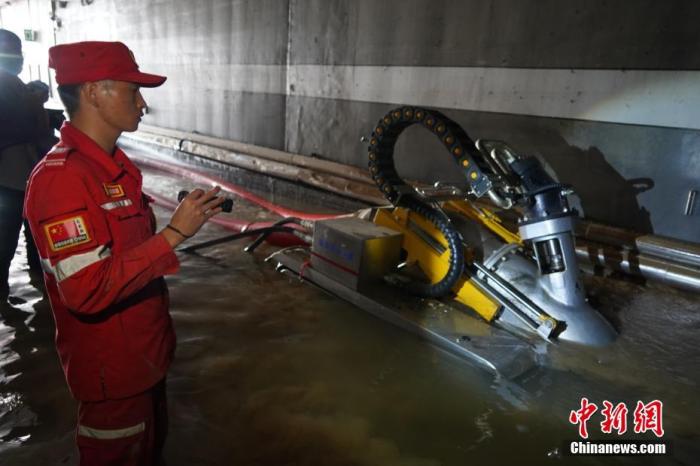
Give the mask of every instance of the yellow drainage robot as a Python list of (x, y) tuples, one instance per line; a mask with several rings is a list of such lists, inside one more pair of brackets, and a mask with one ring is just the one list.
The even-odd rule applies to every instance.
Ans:
[[(403, 287), (417, 295), (435, 298), (449, 296), (473, 309), (485, 320), (532, 331), (546, 339), (557, 339), (598, 346), (614, 341), (616, 333), (607, 321), (587, 303), (579, 276), (573, 240), (573, 230), (577, 214), (568, 204), (569, 187), (559, 184), (548, 175), (535, 157), (521, 157), (503, 142), (481, 140), (473, 142), (461, 127), (438, 111), (406, 106), (389, 111), (374, 127), (368, 146), (369, 169), (380, 190), (391, 203), (392, 207), (378, 209), (372, 219), (374, 223), (403, 234), (402, 245), (406, 263), (417, 266), (426, 278)], [(439, 138), (465, 176), (467, 188), (442, 185), (421, 191), (398, 176), (393, 159), (394, 146), (401, 133), (410, 125), (420, 125)], [(471, 200), (486, 196), (502, 209), (512, 209), (519, 214), (518, 235), (509, 231), (492, 211), (475, 206)]]

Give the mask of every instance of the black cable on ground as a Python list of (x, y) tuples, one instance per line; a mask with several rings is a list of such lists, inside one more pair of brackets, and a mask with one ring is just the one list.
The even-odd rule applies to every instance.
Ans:
[[(267, 231), (262, 233), (252, 242), (244, 248), (244, 252), (248, 253), (252, 253), (273, 231)], [(300, 224), (301, 220), (295, 217), (287, 217), (289, 218), (284, 218), (274, 223), (271, 227), (279, 227), (291, 223)]]
[(192, 245), (184, 248), (178, 249), (178, 252), (185, 252), (190, 253), (200, 249), (228, 242), (236, 240), (241, 238), (263, 234), (269, 235), (270, 233), (281, 232), (293, 233), (297, 230), (293, 228), (281, 226), (272, 226), (268, 227), (248, 230), (219, 238)]

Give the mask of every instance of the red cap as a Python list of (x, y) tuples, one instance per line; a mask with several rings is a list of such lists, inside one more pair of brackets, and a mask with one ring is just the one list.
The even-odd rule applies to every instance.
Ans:
[(49, 67), (56, 70), (56, 82), (60, 85), (67, 85), (104, 80), (115, 80), (135, 83), (145, 87), (156, 87), (161, 85), (167, 77), (140, 72), (133, 55), (126, 45), (120, 42), (103, 42), (91, 41), (65, 44), (54, 46), (49, 49)]

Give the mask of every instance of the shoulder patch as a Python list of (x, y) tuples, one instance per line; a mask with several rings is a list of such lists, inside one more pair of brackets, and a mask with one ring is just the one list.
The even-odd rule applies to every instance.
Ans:
[(44, 165), (51, 167), (61, 167), (65, 165), (67, 157), (73, 149), (69, 147), (61, 146), (54, 146), (47, 154), (44, 161)]
[(111, 198), (116, 198), (123, 197), (125, 194), (123, 188), (120, 184), (116, 183), (103, 183), (103, 187), (106, 195)]
[(70, 151), (71, 149), (70, 147), (66, 146), (54, 146), (48, 153), (47, 155), (56, 154), (56, 155), (60, 154), (64, 154)]
[(47, 238), (48, 244), (53, 252), (60, 251), (72, 247), (90, 242), (91, 238), (88, 232), (88, 225), (83, 215), (78, 215), (44, 225), (44, 231)]

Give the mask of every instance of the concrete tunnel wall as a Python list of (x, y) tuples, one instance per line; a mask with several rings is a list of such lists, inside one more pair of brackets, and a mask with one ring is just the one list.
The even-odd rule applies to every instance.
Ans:
[[(81, 40), (123, 40), (133, 49), (142, 69), (165, 74), (170, 78), (164, 87), (144, 91), (150, 106), (147, 124), (201, 133), (329, 159), (362, 167), (366, 166), (366, 145), (359, 141), (385, 112), (402, 103), (438, 108), (463, 126), (473, 138), (503, 139), (522, 153), (539, 155), (562, 182), (573, 184), (588, 218), (614, 225), (694, 241), (700, 237), (700, 206), (684, 216), (685, 203), (690, 190), (700, 190), (700, 56), (698, 52), (700, 3), (690, 1), (520, 0), (216, 0), (186, 1), (97, 0), (89, 2), (70, 1), (55, 12), (62, 25), (55, 30), (57, 43)], [(463, 179), (438, 141), (419, 128), (409, 128), (399, 141), (396, 153), (400, 174), (427, 181)], [(0, 7), (0, 21), (8, 24), (25, 10), (28, 19), (51, 10), (50, 1), (31, 0)]]

